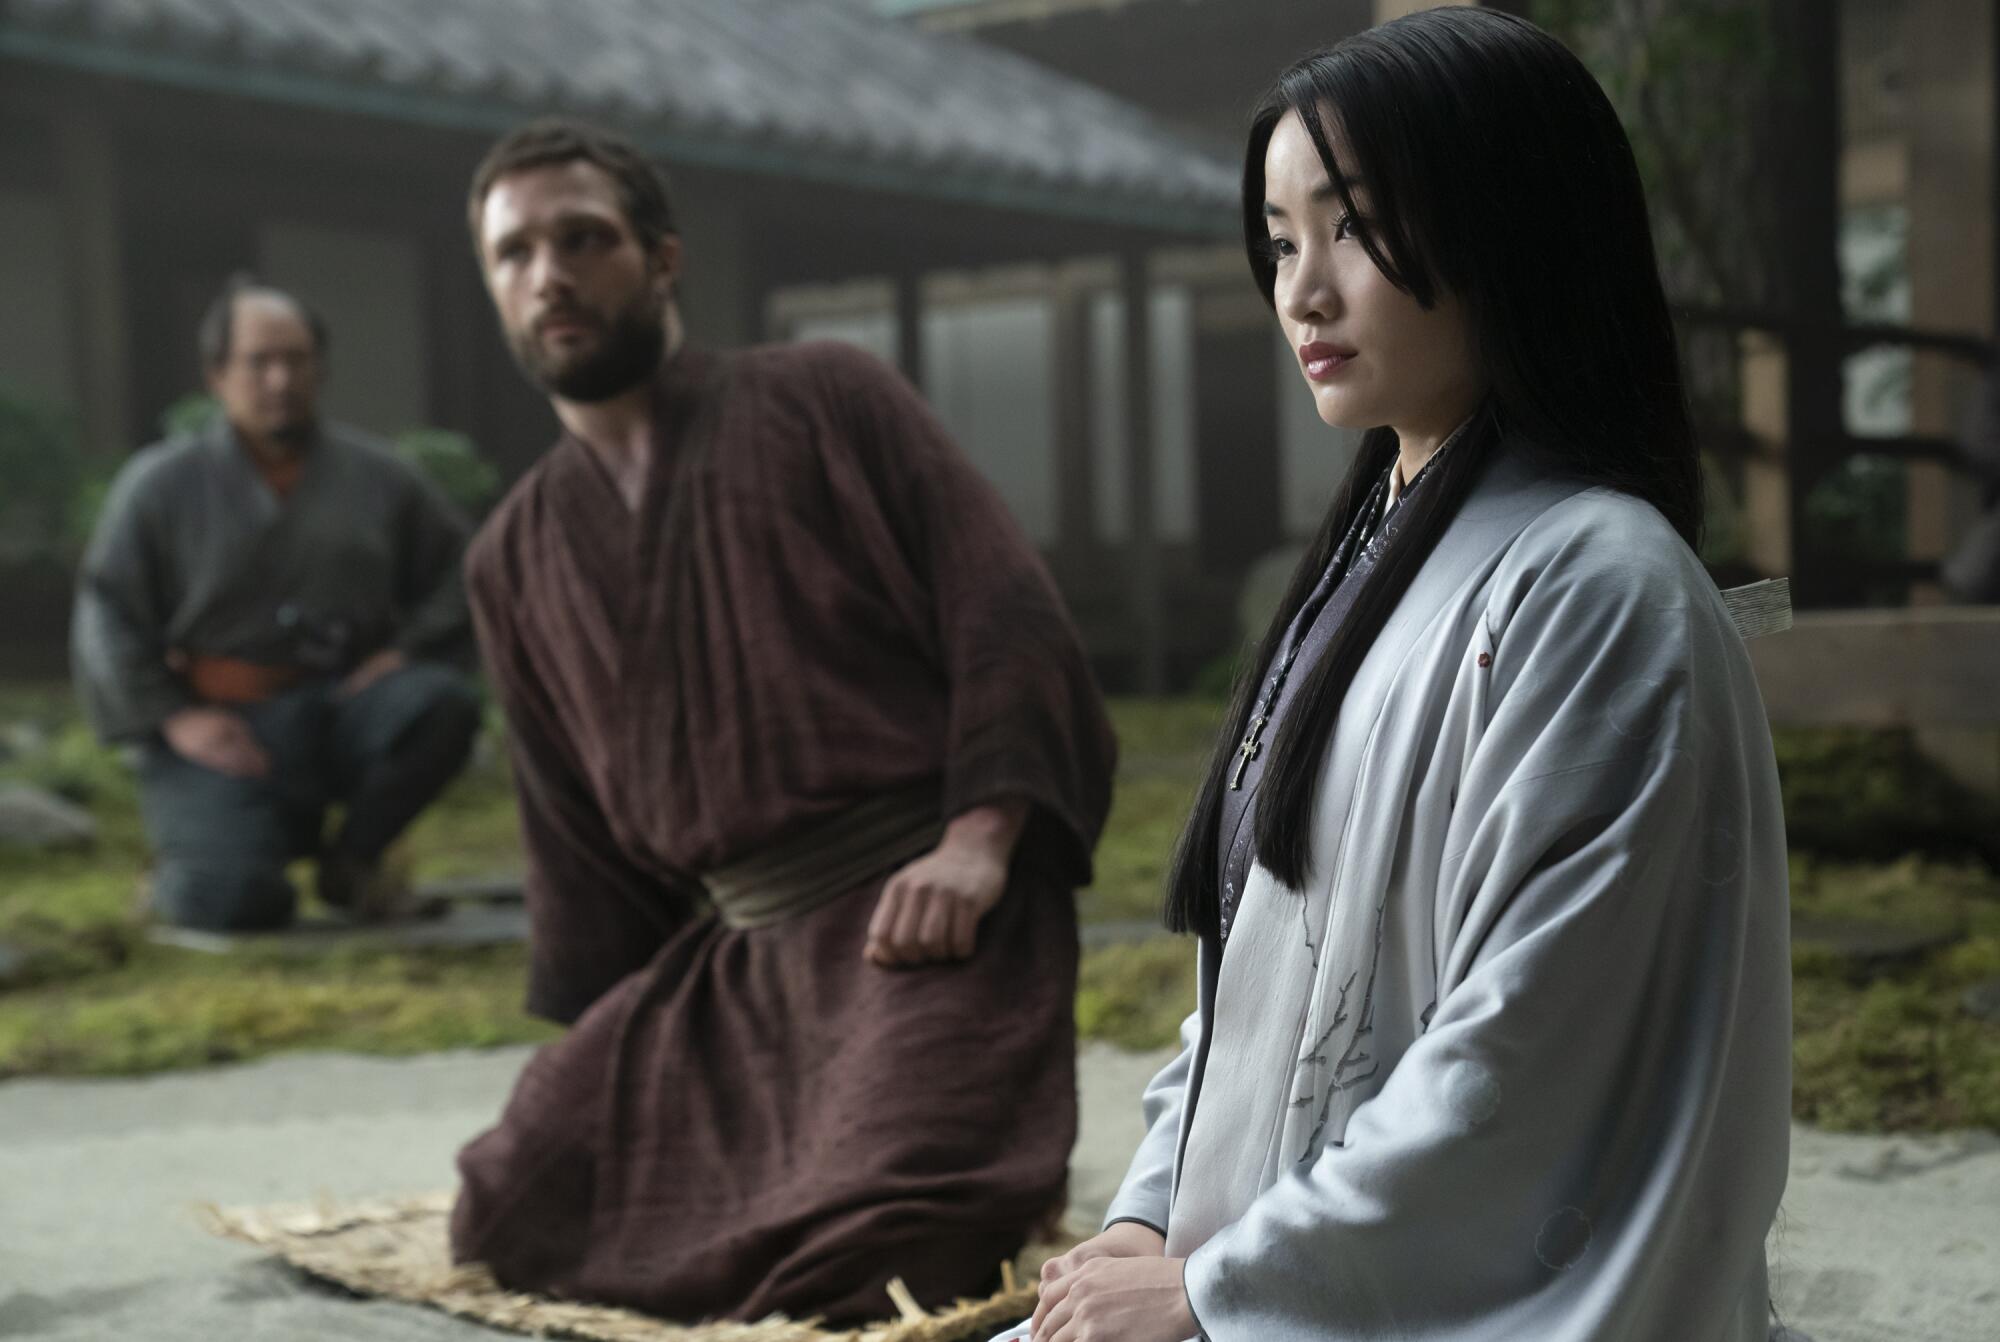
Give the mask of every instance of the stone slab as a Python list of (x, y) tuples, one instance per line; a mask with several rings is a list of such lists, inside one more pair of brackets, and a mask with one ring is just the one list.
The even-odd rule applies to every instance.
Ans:
[(98, 825), (89, 812), (69, 801), (40, 789), (17, 783), (0, 784), (0, 847), (24, 848), (33, 851), (87, 848), (96, 842)]
[(285, 930), (249, 933), (219, 933), (156, 924), (148, 929), (148, 938), (158, 944), (206, 954), (225, 955), (246, 952), (313, 957), (344, 949), (399, 950), (478, 947), (522, 942), (527, 938), (528, 922), (525, 907), (519, 904), (456, 904), (442, 917), (382, 924), (358, 924), (310, 917)]
[(1796, 915), (1792, 923), (1793, 944), (1823, 948), (1851, 964), (1861, 973), (1877, 973), (1917, 963), (1934, 952), (1961, 941), (1967, 933), (1963, 924), (1906, 924), (1855, 918), (1833, 918)]
[(518, 872), (495, 873), (430, 881), (420, 884), (415, 891), (418, 900), (443, 899), (458, 902), (489, 903), (521, 903), (524, 898), (524, 876)]
[[(1137, 943), (1171, 935), (1165, 932), (1159, 918), (1141, 919), (1086, 923), (1079, 928), (1080, 943), (1086, 951), (1112, 945)], [(1189, 955), (1193, 956), (1193, 944), (1189, 941)]]

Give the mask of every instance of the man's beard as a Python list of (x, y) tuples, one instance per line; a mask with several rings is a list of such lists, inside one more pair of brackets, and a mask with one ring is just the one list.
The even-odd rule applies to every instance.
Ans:
[[(547, 353), (534, 326), (513, 335), (510, 342), (515, 357), (528, 376), (547, 391), (571, 402), (594, 403), (610, 399), (653, 377), (660, 364), (667, 344), (664, 303), (647, 287), (603, 323), (598, 348), (572, 358)], [(590, 318), (591, 314), (565, 310), (561, 316)]]

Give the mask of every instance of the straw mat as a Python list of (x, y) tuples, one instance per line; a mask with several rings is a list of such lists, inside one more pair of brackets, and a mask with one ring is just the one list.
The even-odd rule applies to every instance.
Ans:
[(448, 1192), (404, 1199), (373, 1199), (231, 1208), (203, 1205), (198, 1211), (211, 1233), (265, 1248), (306, 1274), (357, 1294), (425, 1305), (490, 1326), (522, 1334), (596, 1342), (956, 1342), (987, 1337), (1032, 1312), (1041, 1262), (1068, 1247), (1065, 1243), (1030, 1246), (1014, 1263), (1003, 1266), (1003, 1288), (988, 1300), (959, 1302), (952, 1309), (926, 1314), (896, 1281), (889, 1287), (897, 1317), (856, 1329), (831, 1330), (777, 1316), (752, 1324), (722, 1321), (683, 1326), (626, 1310), (517, 1293), (499, 1286), (482, 1266), (452, 1264), (448, 1250), (447, 1222), (454, 1195)]

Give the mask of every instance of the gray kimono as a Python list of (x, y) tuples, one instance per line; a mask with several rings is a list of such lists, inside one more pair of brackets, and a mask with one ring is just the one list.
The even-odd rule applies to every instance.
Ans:
[(1765, 1242), (1787, 1175), (1790, 1080), (1787, 862), (1775, 767), (1763, 709), (1739, 635), (1700, 563), (1652, 508), (1616, 492), (1555, 479), (1525, 447), (1502, 449), (1387, 622), (1353, 679), (1321, 772), (1312, 876), (1296, 891), (1254, 865), (1226, 946), (1202, 946), (1200, 1007), (1183, 1029), (1183, 1051), (1147, 1088), (1148, 1133), (1107, 1219), (1137, 1219), (1164, 1231), (1204, 1334), (1216, 1342), (1671, 1339), (1675, 1342), (1762, 1342), (1768, 1331)]
[(374, 439), (342, 426), (327, 426), (309, 450), (298, 483), (283, 501), (269, 488), (225, 422), (217, 419), (201, 434), (159, 442), (135, 454), (114, 480), (83, 560), (72, 630), (72, 670), (91, 721), (106, 740), (140, 740), (193, 698), (168, 663), (169, 650), (337, 673), (379, 649), (395, 646), (411, 657), (470, 665), (473, 645), (458, 568), (468, 529), (463, 518), (425, 478)]

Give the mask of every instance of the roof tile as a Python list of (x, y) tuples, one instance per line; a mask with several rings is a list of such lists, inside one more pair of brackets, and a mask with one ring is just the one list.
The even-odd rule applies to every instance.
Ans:
[(856, 0), (456, 0), (0, 0), (0, 25), (90, 32), (97, 43), (198, 53), (220, 64), (315, 74), (363, 83), (387, 83), (445, 98), (497, 95), (528, 112), (584, 107), (613, 109), (635, 129), (734, 137), (753, 147), (840, 154), (970, 181), (1029, 180), (1063, 191), (1094, 190), (1218, 212), (1234, 202), (1235, 170), (1175, 136), (1143, 111), (1095, 88), (966, 37), (925, 33), (885, 18)]

